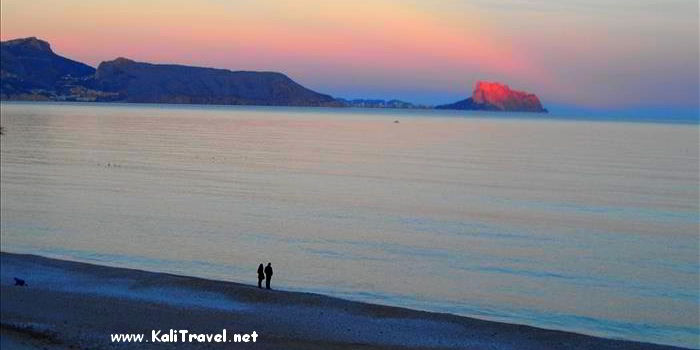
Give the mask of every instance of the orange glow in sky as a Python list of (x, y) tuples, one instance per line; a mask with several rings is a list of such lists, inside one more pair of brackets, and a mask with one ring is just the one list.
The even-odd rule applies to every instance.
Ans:
[(56, 53), (93, 65), (122, 56), (141, 61), (207, 66), (240, 70), (267, 70), (283, 72), (307, 87), (339, 97), (396, 98), (422, 103), (447, 103), (469, 96), (473, 83), (480, 79), (505, 82), (513, 87), (537, 93), (545, 104), (575, 105), (590, 108), (646, 107), (654, 100), (680, 107), (698, 107), (698, 2), (693, 0), (641, 1), (568, 0), (556, 1), (476, 0), (472, 1), (368, 0), (342, 1), (302, 0), (291, 1), (157, 0), (150, 1), (3, 0), (1, 4), (1, 40), (33, 36), (49, 41)]

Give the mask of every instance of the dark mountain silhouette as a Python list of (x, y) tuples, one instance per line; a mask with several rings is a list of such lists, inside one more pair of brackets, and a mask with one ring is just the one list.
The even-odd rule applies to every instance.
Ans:
[(34, 94), (36, 98), (49, 98), (52, 92), (63, 89), (74, 82), (91, 78), (96, 69), (82, 63), (65, 58), (54, 53), (48, 43), (33, 37), (6, 41), (0, 43), (0, 96), (5, 99), (14, 96), (30, 97)]
[(543, 108), (539, 99), (536, 95), (529, 93), (510, 89), (508, 85), (494, 82), (488, 82), (480, 81), (476, 83), (471, 97), (451, 104), (441, 105), (434, 107), (438, 109), (477, 110), (499, 111), (528, 112), (547, 113), (547, 110)]
[(154, 103), (171, 103), (296, 106), (343, 106), (332, 97), (315, 92), (302, 86), (283, 74), (274, 72), (233, 71), (223, 69), (194, 67), (178, 65), (142, 63), (123, 58), (100, 63), (97, 70), (89, 66), (55, 54), (47, 42), (33, 37), (1, 42), (0, 79), (0, 98), (12, 100), (110, 101)]
[(273, 72), (230, 71), (230, 70), (166, 64), (154, 64), (137, 62), (124, 58), (118, 58), (112, 61), (102, 62), (95, 73), (95, 83), (94, 87), (102, 91), (118, 93), (117, 99), (127, 102), (217, 104), (248, 105), (307, 106), (320, 106), (331, 105), (336, 102), (333, 97), (315, 92), (298, 84), (284, 74)]

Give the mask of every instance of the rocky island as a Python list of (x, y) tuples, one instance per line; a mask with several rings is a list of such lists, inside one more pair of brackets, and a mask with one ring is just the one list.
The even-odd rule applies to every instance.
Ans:
[(542, 105), (538, 97), (534, 94), (521, 91), (513, 90), (507, 85), (495, 82), (478, 81), (475, 86), (471, 97), (451, 104), (441, 105), (434, 107), (438, 109), (475, 110), (521, 112), (547, 113), (548, 112)]

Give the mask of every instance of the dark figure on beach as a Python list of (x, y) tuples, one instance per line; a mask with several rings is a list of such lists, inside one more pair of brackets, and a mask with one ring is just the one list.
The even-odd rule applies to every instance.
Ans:
[(258, 287), (261, 288), (262, 288), (262, 282), (265, 278), (264, 268), (262, 262), (259, 266), (257, 271), (258, 275)]
[(273, 270), (271, 266), (271, 263), (268, 263), (264, 270), (265, 274), (266, 282), (266, 289), (270, 289), (270, 284), (273, 273)]
[(15, 285), (16, 286), (18, 286), (23, 287), (28, 285), (25, 280), (14, 277)]

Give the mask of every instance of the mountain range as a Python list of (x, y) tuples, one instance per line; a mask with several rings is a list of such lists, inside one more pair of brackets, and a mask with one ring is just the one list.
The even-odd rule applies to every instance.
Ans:
[(95, 69), (82, 63), (65, 58), (54, 53), (47, 42), (32, 38), (5, 41), (0, 44), (0, 96), (4, 99), (49, 99), (49, 91), (58, 94), (65, 93), (70, 87), (71, 83), (90, 79), (95, 74)]
[[(34, 37), (3, 41), (0, 45), (0, 100), (38, 100), (61, 101), (114, 102), (204, 104), (290, 106), (360, 107), (379, 108), (432, 108), (398, 100), (342, 99), (308, 89), (282, 73), (274, 72), (240, 71), (169, 64), (156, 64), (139, 62), (123, 57), (100, 63), (97, 68), (60, 56), (53, 52), (49, 43)], [(434, 107), (441, 109), (546, 112), (535, 95), (509, 89), (506, 84), (478, 82), (475, 88), (472, 97), (456, 103)]]
[(341, 106), (333, 97), (307, 89), (283, 74), (275, 72), (255, 72), (195, 67), (179, 65), (143, 63), (124, 58), (100, 63), (97, 69), (55, 54), (47, 42), (33, 37), (1, 42), (0, 89), (0, 98), (8, 100), (56, 100), (70, 101), (164, 103), (300, 106)]

